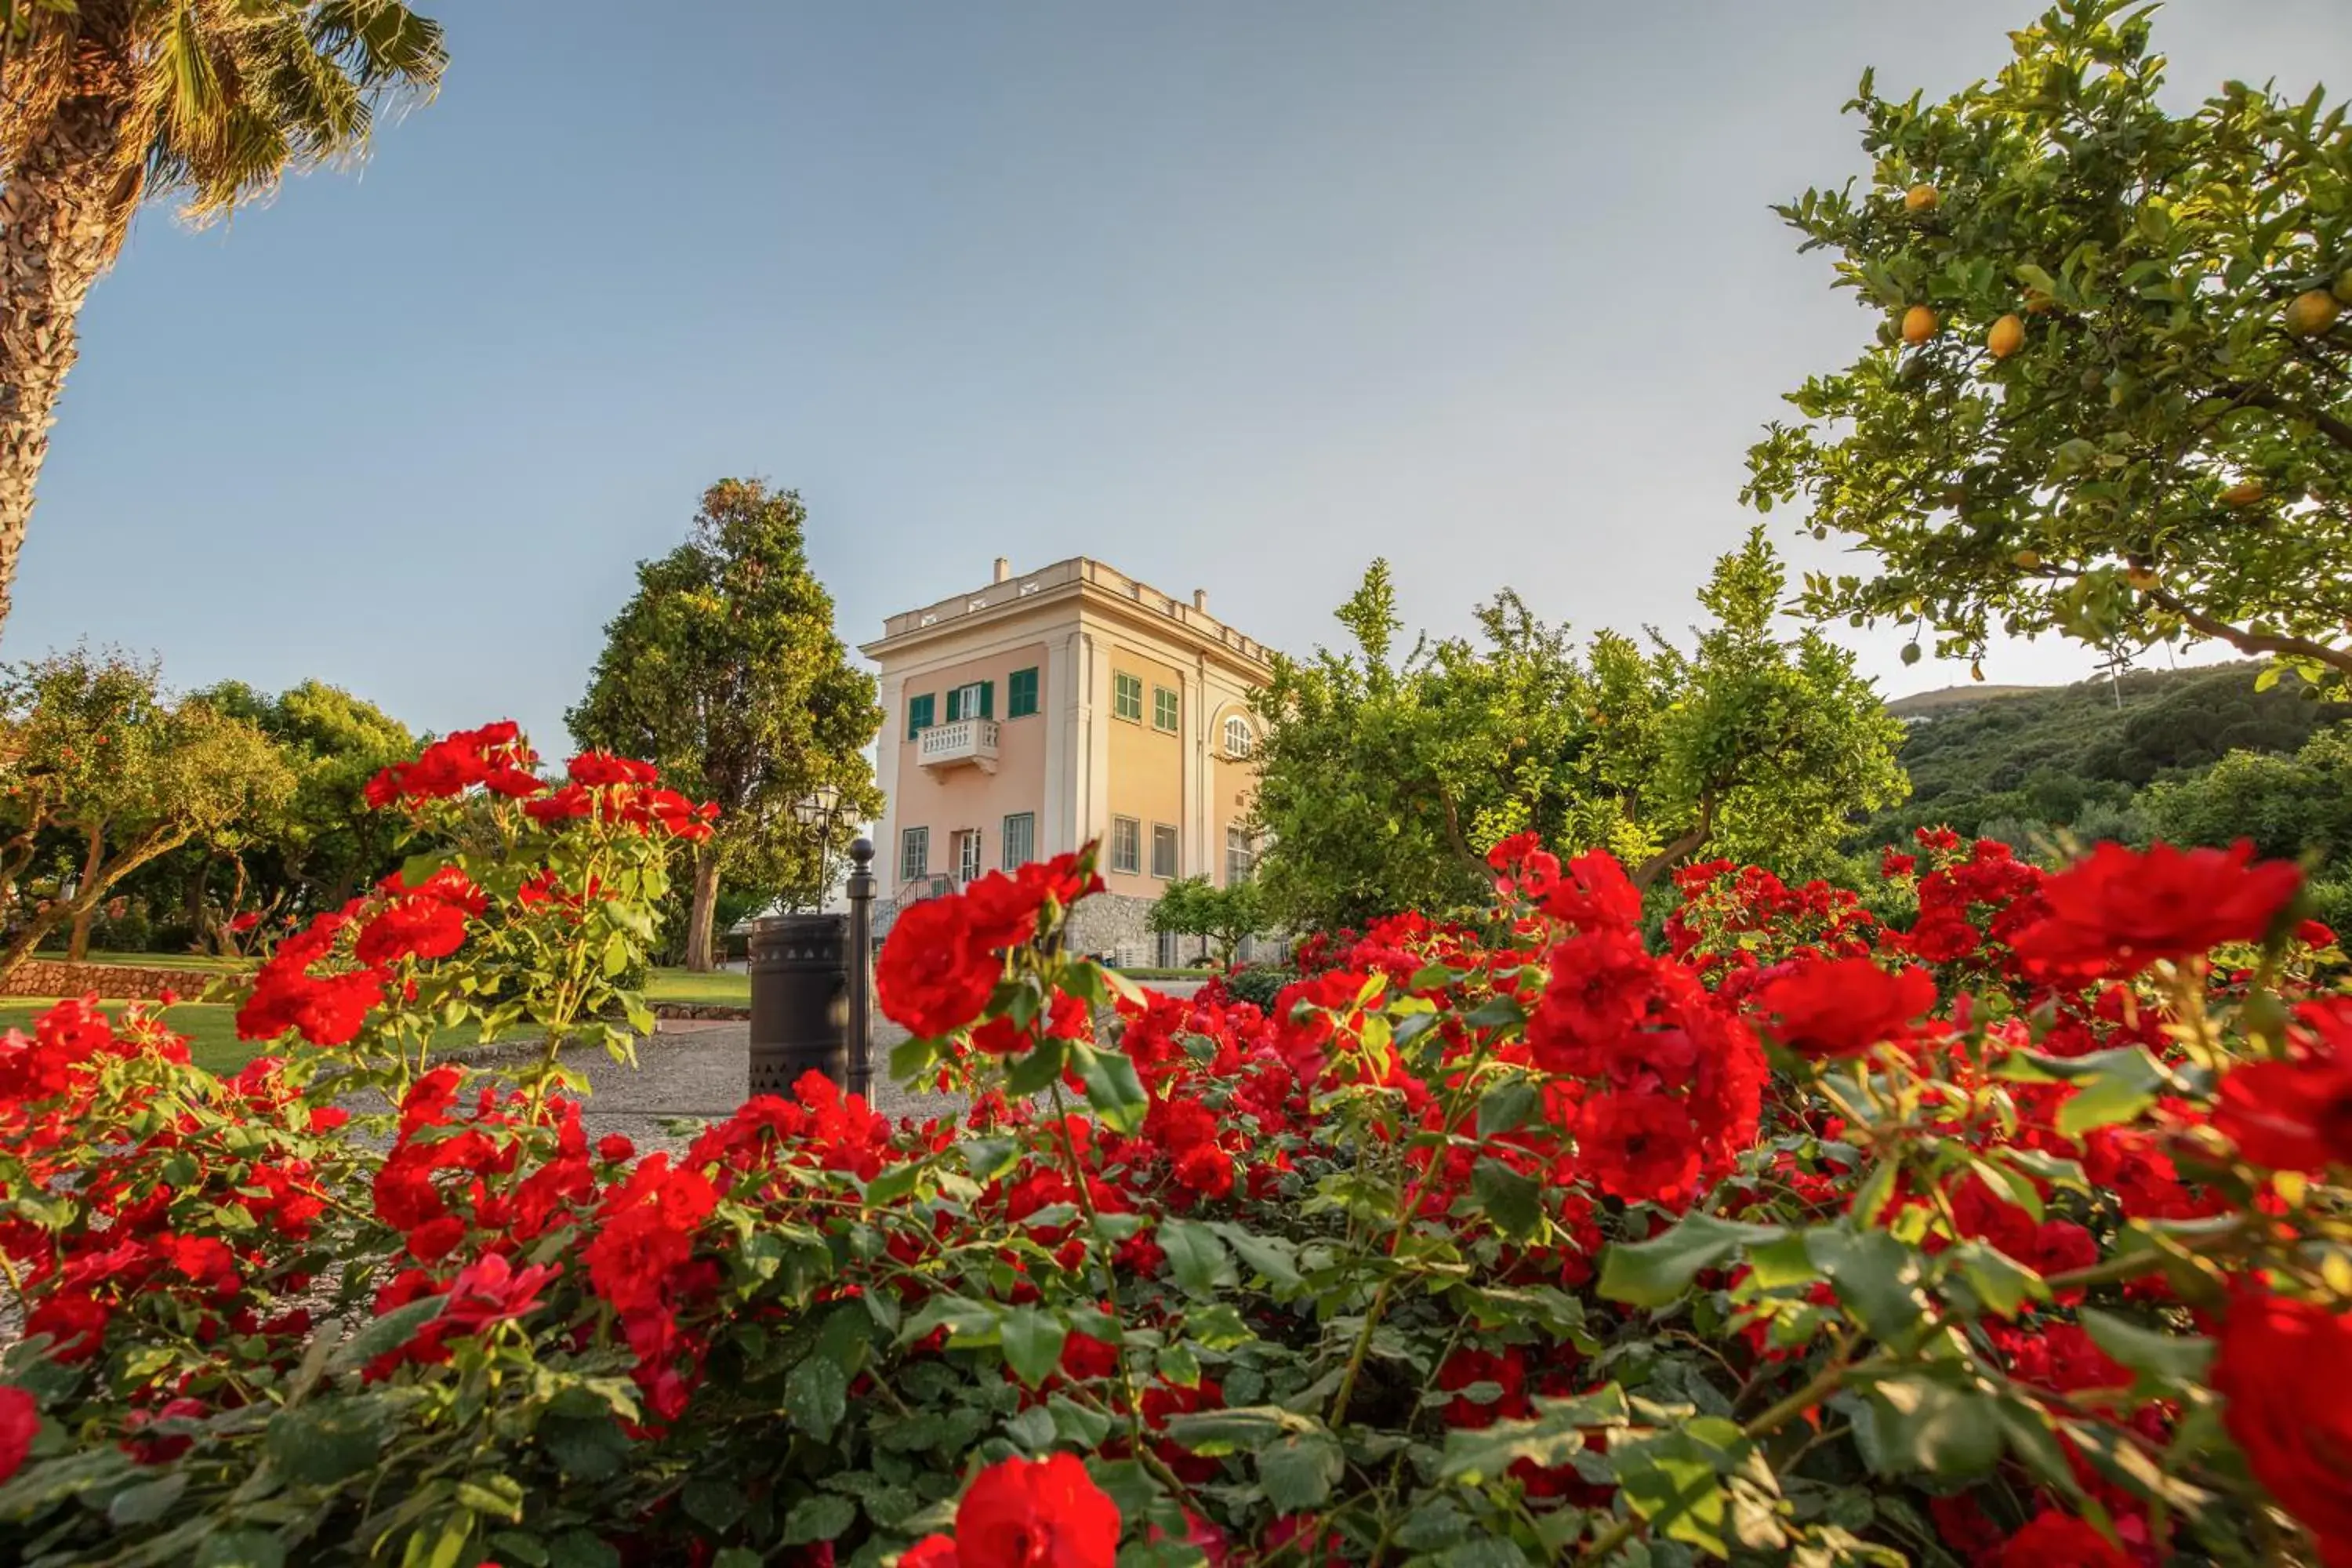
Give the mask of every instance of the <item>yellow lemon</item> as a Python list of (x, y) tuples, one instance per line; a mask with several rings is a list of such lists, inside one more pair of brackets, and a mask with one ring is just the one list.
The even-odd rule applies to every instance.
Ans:
[(2299, 335), (2315, 336), (2327, 332), (2337, 320), (2341, 307), (2328, 290), (2315, 289), (2300, 294), (2286, 306), (2284, 316), (2284, 324), (2289, 331)]
[(1915, 305), (1908, 309), (1902, 319), (1901, 334), (1905, 343), (1916, 346), (1923, 343), (1935, 334), (1937, 328), (1937, 320), (1934, 311), (1925, 305)]
[(1921, 183), (1910, 186), (1903, 198), (1906, 212), (1913, 215), (1936, 210), (1940, 199), (1938, 191), (1932, 184)]
[(2012, 313), (2003, 315), (1990, 329), (1987, 338), (1988, 351), (1997, 359), (2005, 359), (2017, 352), (2023, 345), (2025, 339), (2024, 326), (2020, 317)]
[(2250, 479), (2231, 486), (2221, 492), (2219, 498), (2226, 505), (2242, 508), (2252, 506), (2260, 501), (2266, 492), (2264, 483), (2257, 479)]

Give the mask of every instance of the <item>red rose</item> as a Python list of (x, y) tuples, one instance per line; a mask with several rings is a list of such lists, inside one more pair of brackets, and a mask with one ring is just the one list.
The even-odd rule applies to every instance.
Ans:
[(1606, 927), (1558, 942), (1549, 952), (1549, 981), (1526, 1031), (1529, 1050), (1537, 1065), (1550, 1072), (1593, 1078), (1602, 1069), (1600, 1053), (1640, 1025), (1657, 989), (1656, 967), (1634, 933)]
[(2003, 1544), (1993, 1559), (1994, 1568), (2127, 1568), (2128, 1561), (2119, 1549), (2083, 1519), (2046, 1508)]
[(596, 1151), (599, 1158), (611, 1163), (621, 1163), (631, 1159), (635, 1152), (633, 1141), (624, 1133), (613, 1132), (601, 1136), (596, 1144)]
[(2232, 1141), (2244, 1161), (2265, 1169), (2322, 1174), (2333, 1164), (2352, 1164), (2352, 1063), (2326, 1049), (2300, 1061), (2262, 1060), (2237, 1066), (2221, 1079), (2211, 1124)]
[(1750, 999), (1760, 1027), (1788, 1049), (1814, 1059), (1860, 1056), (1883, 1042), (1906, 1040), (1912, 1021), (1933, 1006), (1937, 995), (1932, 977), (1916, 966), (1892, 974), (1866, 957), (1810, 962), (1762, 985)]
[(1233, 1162), (1226, 1153), (1213, 1143), (1203, 1142), (1188, 1149), (1175, 1160), (1172, 1175), (1180, 1185), (1205, 1198), (1223, 1198), (1231, 1193), (1234, 1180)]
[(594, 798), (589, 790), (576, 784), (567, 784), (547, 795), (526, 800), (522, 808), (525, 814), (542, 826), (551, 826), (560, 822), (588, 816), (593, 811)]
[(406, 1250), (416, 1261), (428, 1265), (438, 1261), (456, 1249), (465, 1240), (468, 1228), (466, 1220), (455, 1215), (445, 1215), (428, 1221), (411, 1231), (406, 1239)]
[(400, 898), (366, 923), (356, 941), (355, 954), (362, 963), (376, 968), (409, 956), (428, 961), (448, 956), (457, 951), (465, 942), (466, 911), (461, 907), (429, 896)]
[(960, 1568), (1113, 1568), (1121, 1523), (1118, 1507), (1092, 1481), (1082, 1461), (1070, 1454), (1057, 1453), (1043, 1460), (1007, 1459), (981, 1473), (960, 1503), (956, 1516), (955, 1553)]
[(1065, 909), (1087, 896), (1103, 891), (1105, 885), (1100, 876), (1093, 872), (1087, 855), (1065, 853), (1046, 861), (1030, 861), (1020, 868), (1014, 878), (1020, 887), (1041, 899), (1049, 897)]
[(1700, 1160), (1698, 1128), (1682, 1100), (1666, 1095), (1637, 1092), (1608, 1092), (1586, 1100), (1577, 1113), (1576, 1129), (1580, 1166), (1603, 1192), (1627, 1201), (1670, 1201), (1684, 1194), (1699, 1173)]
[(591, 787), (655, 783), (659, 775), (653, 764), (599, 751), (590, 751), (572, 759), (567, 767), (568, 775), (573, 783)]
[(960, 1568), (955, 1541), (946, 1535), (934, 1534), (917, 1542), (898, 1557), (896, 1568)]
[(935, 1037), (950, 1034), (975, 1020), (985, 1007), (1003, 969), (999, 960), (972, 942), (963, 900), (950, 897), (919, 901), (900, 914), (890, 929), (877, 963), (877, 995), (884, 1014), (919, 1037)]
[(74, 1363), (89, 1360), (100, 1351), (113, 1310), (83, 1289), (68, 1289), (52, 1295), (34, 1307), (23, 1326), (26, 1338), (47, 1334), (51, 1342), (48, 1358), (60, 1363)]
[(0, 1482), (13, 1477), (21, 1467), (38, 1431), (40, 1419), (37, 1404), (29, 1393), (13, 1384), (0, 1384)]
[(2344, 1394), (2352, 1385), (2352, 1317), (2337, 1316), (2311, 1302), (2249, 1291), (2232, 1301), (2222, 1322), (2210, 1382), (2225, 1398), (2224, 1423), (2252, 1472), (2282, 1507), (2312, 1532), (2329, 1568), (2352, 1564), (2352, 1404)]
[(2222, 942), (2261, 941), (2299, 889), (2303, 876), (2295, 865), (2283, 860), (2252, 864), (2252, 846), (2242, 840), (2231, 849), (2187, 849), (2159, 843), (2142, 855), (2114, 843), (2102, 843), (2081, 863), (2043, 881), (2040, 890), (2049, 913), (2019, 935), (2013, 945), (2031, 973), (2042, 975), (2124, 978), (2159, 960), (2201, 955)]

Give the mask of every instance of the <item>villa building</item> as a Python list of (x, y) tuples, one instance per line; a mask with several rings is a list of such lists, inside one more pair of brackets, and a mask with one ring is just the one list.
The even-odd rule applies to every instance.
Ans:
[(1272, 676), (1267, 648), (1209, 616), (1204, 591), (1181, 602), (1092, 559), (1074, 557), (1018, 576), (1001, 557), (987, 586), (887, 618), (883, 636), (860, 648), (879, 665), (880, 700), (889, 717), (878, 750), (878, 782), (888, 801), (877, 838), (878, 930), (910, 902), (949, 890), (989, 871), (1099, 842), (1107, 893), (1082, 905), (1070, 938), (1077, 948), (1129, 963), (1172, 962), (1177, 950), (1148, 931), (1148, 909), (1171, 879), (1204, 874), (1221, 884), (1250, 875), (1253, 849), (1246, 825), (1255, 783), (1255, 720), (1248, 697)]

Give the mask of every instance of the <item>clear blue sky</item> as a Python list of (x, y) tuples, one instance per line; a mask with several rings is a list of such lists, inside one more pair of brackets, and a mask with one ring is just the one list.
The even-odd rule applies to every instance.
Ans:
[[(1945, 92), (1997, 68), (2032, 0), (1777, 0), (1777, 4), (1295, 3), (861, 5), (418, 0), (446, 21), (455, 61), (440, 100), (384, 132), (362, 177), (311, 176), (229, 226), (194, 234), (151, 212), (89, 304), (2, 652), (22, 658), (83, 637), (158, 653), (174, 683), (337, 681), (431, 729), (513, 715), (552, 749), (637, 560), (674, 545), (709, 479), (749, 473), (800, 489), (813, 513), (812, 552), (854, 643), (888, 613), (977, 585), (999, 552), (1024, 565), (1092, 552), (1283, 647), (1307, 647), (1374, 553), (1395, 561), (1410, 622), (1450, 631), (1501, 584), (1578, 627), (1688, 623), (1695, 585), (1749, 520), (1737, 503), (1745, 448), (1801, 375), (1847, 360), (1872, 326), (1766, 207), (1861, 165), (1843, 102), (1867, 64), (1885, 89)], [(2183, 102), (2231, 75), (2352, 89), (2352, 32), (2340, 0), (2174, 0), (2158, 25)], [(1994, 660), (1994, 680), (2071, 679), (2089, 665), (2080, 649), (2046, 643)], [(1898, 666), (1885, 632), (1855, 644), (1896, 692), (1966, 676)]]

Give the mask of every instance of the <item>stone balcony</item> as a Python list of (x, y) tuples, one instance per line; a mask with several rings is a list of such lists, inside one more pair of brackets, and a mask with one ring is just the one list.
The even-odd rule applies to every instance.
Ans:
[(966, 765), (977, 766), (983, 773), (994, 773), (998, 763), (999, 725), (993, 719), (961, 719), (923, 729), (919, 739), (919, 761), (923, 769), (938, 773)]

